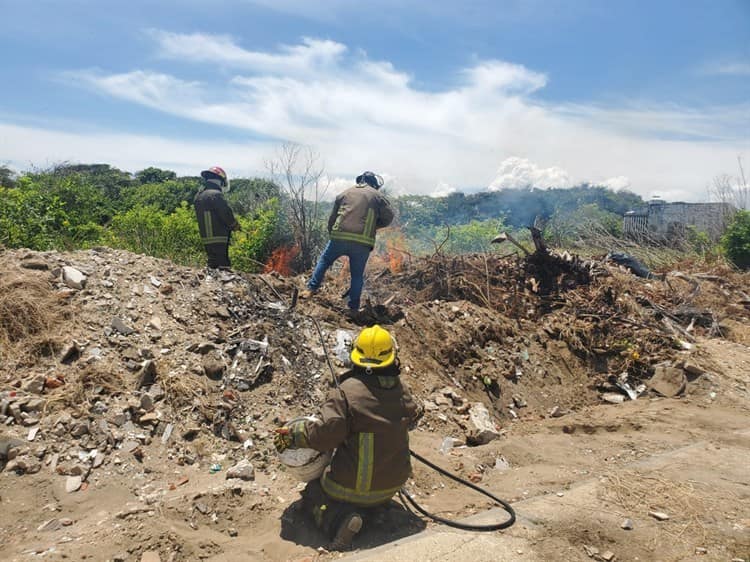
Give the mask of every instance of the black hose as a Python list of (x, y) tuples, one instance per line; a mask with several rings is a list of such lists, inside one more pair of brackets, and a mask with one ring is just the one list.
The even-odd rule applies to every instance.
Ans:
[(510, 504), (494, 495), (488, 491), (445, 470), (429, 461), (415, 452), (410, 450), (410, 454), (415, 458), (426, 465), (447, 477), (476, 491), (490, 498), (496, 502), (509, 514), (509, 518), (505, 522), (487, 525), (477, 525), (462, 523), (447, 519), (441, 517), (430, 513), (420, 506), (408, 492), (405, 487), (400, 488), (399, 495), (402, 499), (402, 501), (406, 500), (418, 511), (425, 516), (438, 522), (448, 526), (464, 530), (479, 531), (492, 531), (504, 529), (513, 525), (516, 520), (515, 512)]

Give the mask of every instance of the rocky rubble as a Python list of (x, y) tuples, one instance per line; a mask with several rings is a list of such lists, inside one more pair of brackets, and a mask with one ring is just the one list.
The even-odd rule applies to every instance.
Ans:
[[(358, 327), (338, 313), (335, 297), (341, 289), (333, 279), (317, 300), (292, 307), (294, 290), (301, 280), (191, 269), (162, 260), (104, 248), (69, 254), (7, 251), (0, 255), (0, 268), (10, 277), (43, 285), (49, 293), (43, 329), (22, 340), (10, 340), (0, 356), (0, 467), (4, 477), (46, 474), (70, 495), (81, 494), (115, 476), (127, 477), (138, 501), (115, 519), (138, 519), (164, 504), (167, 492), (187, 486), (187, 470), (223, 474), (228, 487), (215, 492), (223, 497), (256, 496), (260, 506), (274, 494), (264, 483), (281, 477), (272, 444), (272, 430), (288, 419), (315, 412), (331, 386), (326, 354), (343, 370), (343, 362), (333, 354), (342, 327), (355, 334)], [(611, 394), (621, 401), (649, 392), (678, 397), (690, 392), (692, 381), (710, 378), (710, 368), (696, 350), (678, 345), (706, 326), (672, 334), (652, 312), (671, 297), (653, 284), (612, 273), (596, 284), (569, 289), (552, 309), (532, 305), (538, 297), (527, 291), (520, 297), (496, 298), (497, 311), (469, 295), (467, 287), (441, 284), (437, 300), (424, 270), (421, 276), (383, 274), (370, 291), (369, 320), (386, 323), (398, 340), (404, 379), (425, 407), (419, 429), (477, 447), (503, 437), (515, 420), (562, 416)], [(207, 501), (193, 498), (189, 507), (172, 506), (193, 526), (217, 513)], [(322, 342), (310, 316), (318, 318), (323, 329)], [(514, 273), (500, 287), (513, 287), (517, 280)], [(640, 293), (654, 306), (637, 304)], [(469, 299), (450, 299), (452, 290)], [(157, 484), (168, 477), (168, 488)]]

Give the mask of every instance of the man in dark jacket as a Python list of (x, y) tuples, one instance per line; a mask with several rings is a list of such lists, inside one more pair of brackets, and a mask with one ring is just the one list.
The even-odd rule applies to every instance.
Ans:
[(367, 261), (375, 243), (376, 230), (388, 226), (392, 221), (394, 216), (388, 199), (378, 191), (383, 184), (383, 178), (368, 170), (356, 178), (356, 185), (346, 190), (337, 196), (328, 222), (329, 241), (318, 261), (306, 290), (299, 295), (303, 298), (308, 298), (318, 291), (323, 282), (326, 271), (341, 256), (348, 256), (351, 279), (348, 300), (349, 311), (354, 315), (358, 312), (364, 281), (364, 272)]
[(310, 481), (302, 493), (304, 509), (311, 515), (315, 523), (332, 541), (331, 548), (338, 550), (347, 548), (356, 534), (361, 530), (364, 516), (368, 509), (388, 502), (407, 480), (411, 472), (408, 430), (418, 415), (418, 408), (408, 389), (401, 384), (399, 377), (400, 372), (393, 341), (388, 331), (377, 325), (363, 329), (354, 342), (351, 357), (354, 367), (345, 376), (339, 387), (331, 392), (321, 409), (320, 421), (302, 420), (277, 430), (276, 445), (281, 452), (287, 447), (315, 449), (322, 452), (335, 450), (331, 464), (319, 480)]
[(194, 205), (201, 237), (207, 254), (207, 267), (212, 268), (229, 268), (231, 264), (229, 259), (228, 250), (231, 232), (240, 228), (231, 209), (224, 198), (223, 193), (229, 191), (229, 183), (225, 171), (217, 165), (201, 172), (204, 182), (202, 190), (195, 196)]

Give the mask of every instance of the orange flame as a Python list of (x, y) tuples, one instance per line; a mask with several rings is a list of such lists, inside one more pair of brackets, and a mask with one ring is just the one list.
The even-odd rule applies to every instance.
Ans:
[(405, 257), (407, 254), (403, 251), (406, 247), (405, 239), (402, 233), (398, 232), (393, 236), (386, 240), (386, 257), (389, 269), (394, 274), (399, 272), (403, 269)]
[(263, 273), (277, 272), (281, 275), (288, 276), (293, 274), (292, 264), (294, 260), (298, 255), (300, 251), (299, 246), (293, 246), (279, 247), (273, 251), (264, 268)]

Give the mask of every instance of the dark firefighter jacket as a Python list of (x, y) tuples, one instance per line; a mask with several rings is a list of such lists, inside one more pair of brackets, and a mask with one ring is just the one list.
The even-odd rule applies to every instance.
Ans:
[(195, 196), (194, 205), (201, 237), (204, 244), (229, 243), (230, 232), (236, 227), (236, 220), (232, 211), (225, 199), (220, 188), (207, 183), (207, 186)]
[(369, 246), (370, 248), (374, 247), (376, 229), (388, 226), (393, 219), (393, 213), (388, 199), (377, 190), (365, 184), (358, 184), (337, 195), (328, 223), (328, 229), (331, 240), (340, 240), (353, 241)]
[(406, 481), (411, 471), (408, 431), (410, 424), (417, 418), (418, 408), (409, 391), (402, 385), (398, 376), (378, 376), (375, 371), (370, 375), (361, 369), (353, 371), (341, 384), (339, 389), (333, 389), (321, 409), (321, 422), (302, 421), (293, 424), (291, 429), (295, 445), (325, 451), (336, 449), (330, 467), (321, 478), (322, 489), (333, 499), (363, 506), (372, 506), (388, 501)]

